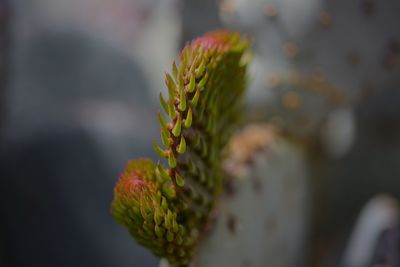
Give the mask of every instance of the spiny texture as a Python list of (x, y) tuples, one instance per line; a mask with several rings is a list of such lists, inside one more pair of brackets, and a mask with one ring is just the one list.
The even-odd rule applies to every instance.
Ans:
[(131, 234), (141, 245), (151, 248), (154, 253), (158, 256), (163, 257), (167, 254), (175, 255), (179, 258), (188, 257), (194, 242), (193, 238), (183, 238), (189, 236), (185, 227), (177, 222), (177, 213), (172, 211), (167, 199), (163, 194), (154, 171), (154, 165), (150, 160), (144, 159), (138, 159), (128, 163), (126, 169), (122, 174), (115, 188), (115, 198), (112, 204), (112, 209), (114, 217), (122, 224), (128, 227)]
[(199, 38), (186, 45), (181, 53), (179, 66), (173, 62), (171, 74), (166, 74), (166, 82), (169, 97), (165, 99), (160, 93), (160, 102), (169, 119), (166, 119), (160, 112), (158, 116), (161, 128), (161, 139), (164, 146), (154, 145), (159, 155), (167, 160), (168, 166), (164, 167), (161, 163), (154, 164), (149, 160), (133, 160), (127, 166), (115, 188), (115, 198), (112, 205), (113, 214), (118, 221), (127, 227), (138, 242), (149, 248), (158, 256), (167, 258), (170, 264), (188, 265), (192, 257), (201, 232), (222, 188), (221, 162), (223, 149), (235, 127), (241, 114), (242, 98), (246, 85), (247, 52), (249, 41), (238, 34), (226, 31), (216, 31)]

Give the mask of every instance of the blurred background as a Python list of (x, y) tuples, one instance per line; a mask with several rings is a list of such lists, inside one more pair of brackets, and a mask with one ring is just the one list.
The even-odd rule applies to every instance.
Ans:
[(185, 42), (208, 31), (223, 27), (240, 30), (253, 38), (253, 62), (250, 68), (250, 86), (247, 101), (248, 121), (269, 121), (279, 125), (288, 136), (307, 144), (313, 161), (315, 181), (316, 218), (312, 230), (314, 266), (334, 266), (342, 254), (358, 214), (367, 201), (378, 194), (390, 194), (395, 211), (400, 193), (400, 4), (397, 0), (218, 0), (187, 1), (173, 0), (0, 0), (0, 266), (157, 266), (158, 260), (145, 249), (137, 245), (124, 229), (115, 222), (110, 214), (113, 187), (122, 168), (130, 158), (143, 157), (156, 158), (151, 144), (159, 138), (155, 112), (159, 110), (158, 93), (165, 90), (164, 77)]

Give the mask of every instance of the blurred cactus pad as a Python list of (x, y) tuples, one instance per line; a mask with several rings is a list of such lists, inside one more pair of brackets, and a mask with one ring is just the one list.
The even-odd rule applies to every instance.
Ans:
[(148, 159), (137, 159), (129, 162), (116, 185), (112, 205), (112, 213), (116, 220), (129, 229), (130, 234), (142, 245), (150, 249), (155, 255), (165, 258), (173, 265), (184, 266), (191, 262), (200, 239), (210, 220), (211, 215), (222, 191), (223, 178), (221, 165), (224, 148), (236, 128), (243, 110), (243, 97), (246, 87), (246, 70), (249, 59), (249, 40), (238, 33), (226, 31), (214, 31), (194, 40), (186, 45), (180, 55), (178, 64), (172, 63), (172, 72), (166, 74), (165, 82), (168, 88), (168, 99), (160, 95), (161, 105), (164, 111), (158, 114), (161, 131), (162, 146), (156, 144), (155, 148), (159, 155), (165, 159), (166, 166), (159, 162), (155, 163)]

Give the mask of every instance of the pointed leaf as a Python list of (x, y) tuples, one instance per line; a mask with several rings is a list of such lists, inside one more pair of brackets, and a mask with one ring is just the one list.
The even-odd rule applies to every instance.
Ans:
[(196, 89), (196, 92), (191, 101), (191, 104), (194, 109), (197, 105), (200, 95), (200, 90), (198, 89)]
[(176, 166), (176, 160), (174, 155), (171, 151), (171, 153), (169, 153), (168, 158), (168, 163), (171, 168), (175, 168)]
[(176, 137), (180, 135), (181, 131), (181, 122), (182, 124), (181, 118), (179, 115), (172, 130), (173, 135)]
[(186, 105), (187, 107), (186, 102), (187, 104), (186, 99), (186, 95), (184, 89), (181, 89), (180, 92), (180, 97), (179, 108), (181, 111), (185, 111), (186, 109)]
[(175, 119), (177, 114), (176, 113), (175, 107), (173, 101), (170, 101), (168, 111), (168, 113), (171, 119)]
[(187, 128), (191, 127), (192, 123), (192, 110), (189, 106), (189, 108), (186, 118), (184, 122), (184, 127)]
[(188, 92), (190, 93), (194, 91), (195, 89), (195, 75), (193, 74), (190, 75), (190, 79), (187, 89), (188, 87)]
[(160, 100), (160, 102), (164, 110), (168, 115), (169, 112), (169, 107), (163, 96), (161, 92), (160, 92), (159, 96)]
[(168, 126), (165, 120), (160, 112), (158, 112), (158, 116), (159, 122), (161, 126), (163, 129), (167, 129), (168, 127)]
[(204, 76), (202, 78), (198, 84), (198, 88), (200, 88), (200, 90), (203, 90), (206, 83), (208, 79), (208, 72), (206, 72)]
[(170, 133), (168, 129), (162, 129), (161, 132), (161, 136), (163, 145), (168, 148), (169, 148), (171, 144), (170, 139)]
[(160, 177), (161, 177), (163, 181), (167, 181), (171, 179), (168, 173), (160, 163), (158, 163), (156, 169), (156, 171)]
[(205, 69), (205, 62), (203, 59), (199, 66), (195, 71), (196, 78), (200, 78), (203, 74)]
[(186, 142), (184, 137), (182, 134), (181, 138), (177, 151), (177, 152), (181, 154), (185, 153), (186, 149)]
[(177, 80), (178, 74), (178, 70), (175, 60), (173, 63), (173, 75), (175, 80)]
[(156, 142), (154, 145), (154, 147), (156, 151), (161, 157), (166, 158), (167, 156), (167, 152), (162, 149)]
[(172, 78), (170, 74), (166, 73), (166, 84), (168, 89), (169, 95), (171, 98), (175, 98), (176, 94), (176, 85)]
[(177, 185), (180, 187), (183, 187), (185, 183), (184, 179), (177, 173), (176, 173), (175, 177)]

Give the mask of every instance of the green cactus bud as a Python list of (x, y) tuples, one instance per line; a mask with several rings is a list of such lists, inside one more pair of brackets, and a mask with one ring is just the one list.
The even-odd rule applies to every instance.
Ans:
[(154, 147), (156, 151), (160, 157), (166, 158), (168, 157), (168, 153), (161, 148), (156, 142), (154, 145)]
[(177, 152), (181, 154), (185, 153), (186, 149), (186, 142), (184, 137), (182, 134), (181, 138), (177, 151)]
[(177, 115), (177, 112), (176, 112), (173, 100), (172, 99), (169, 103), (168, 109), (168, 113), (171, 119), (175, 119)]
[(201, 90), (203, 90), (206, 83), (208, 79), (208, 73), (206, 73), (202, 78), (198, 84), (198, 88)]
[(185, 183), (184, 179), (177, 173), (176, 172), (175, 181), (176, 179), (176, 183), (179, 187), (183, 187)]
[(176, 96), (177, 88), (175, 83), (172, 78), (170, 74), (167, 73), (166, 76), (166, 83), (168, 90), (169, 94), (173, 99)]
[(175, 61), (174, 61), (172, 66), (173, 70), (173, 75), (175, 80), (177, 80), (178, 76), (178, 69)]
[(169, 199), (174, 199), (176, 196), (176, 191), (173, 186), (172, 183), (167, 183), (162, 186), (161, 191), (165, 197), (167, 197)]
[(186, 128), (190, 128), (192, 124), (192, 109), (190, 108), (189, 107), (188, 112), (186, 118), (184, 122), (184, 127)]
[(190, 80), (188, 86), (188, 92), (191, 93), (195, 90), (195, 75), (193, 74), (190, 75)]
[(162, 223), (163, 217), (162, 211), (163, 210), (159, 209), (155, 211), (154, 214), (154, 220), (156, 224), (156, 225), (160, 225)]
[(168, 126), (165, 120), (160, 112), (158, 112), (158, 116), (159, 122), (162, 128), (166, 128), (164, 129), (168, 128)]
[(168, 115), (169, 112), (169, 106), (165, 100), (161, 92), (160, 92), (159, 96), (160, 102), (164, 110)]
[(174, 126), (172, 130), (173, 135), (176, 137), (178, 137), (180, 135), (181, 131), (182, 121), (180, 116), (178, 116)]
[(175, 168), (177, 163), (176, 164), (176, 159), (174, 154), (171, 151), (168, 155), (168, 163), (171, 168)]
[(165, 230), (161, 227), (158, 225), (156, 225), (155, 228), (155, 232), (157, 237), (159, 238), (163, 237), (163, 236), (165, 232)]
[(186, 109), (186, 95), (184, 89), (181, 89), (180, 92), (180, 98), (179, 107), (180, 111), (185, 111)]
[(200, 95), (200, 89), (198, 89), (200, 88), (196, 89), (195, 95), (193, 97), (191, 101), (191, 104), (192, 108), (196, 108)]
[(169, 147), (171, 144), (170, 138), (170, 134), (168, 130), (166, 128), (162, 128), (164, 129), (161, 129), (161, 134), (162, 142), (164, 146)]
[(170, 176), (169, 175), (162, 165), (160, 164), (158, 164), (156, 169), (155, 170), (156, 174), (157, 174), (161, 177), (162, 181), (168, 181), (170, 180)]
[(199, 66), (195, 71), (195, 74), (196, 78), (200, 78), (203, 74), (205, 69), (205, 60), (202, 60), (200, 65)]
[(166, 199), (164, 198), (162, 198), (162, 200), (161, 205), (164, 211), (166, 211), (168, 208), (168, 204)]

